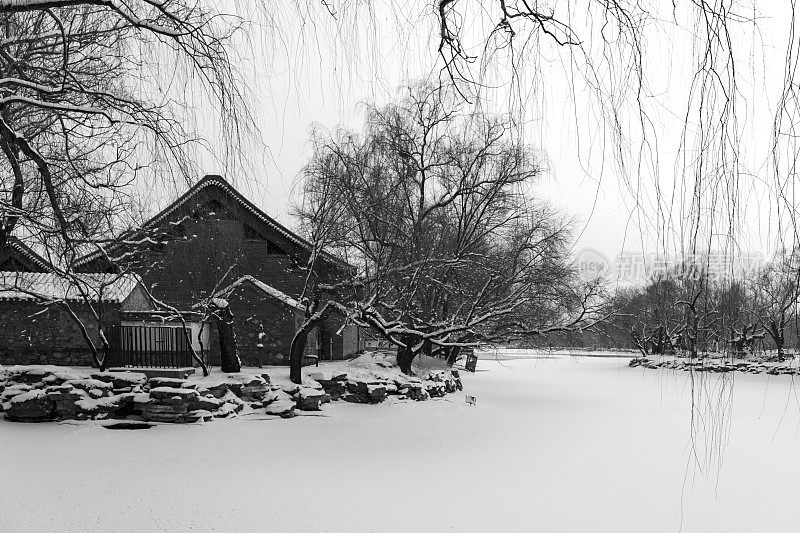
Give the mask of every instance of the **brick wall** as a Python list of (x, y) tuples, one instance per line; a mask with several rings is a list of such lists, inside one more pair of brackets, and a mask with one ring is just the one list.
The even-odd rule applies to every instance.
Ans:
[[(63, 307), (58, 305), (45, 307), (35, 301), (25, 301), (3, 300), (0, 304), (0, 365), (23, 364), (42, 364), (84, 366), (92, 366), (91, 352), (84, 339), (78, 326)], [(98, 347), (100, 346), (96, 321), (88, 307), (82, 304), (70, 303), (72, 308), (84, 324)], [(107, 303), (104, 307), (104, 323), (115, 323), (119, 321), (119, 305)]]
[(154, 296), (159, 299), (182, 309), (187, 309), (204, 297), (224, 278), (223, 284), (232, 282), (241, 275), (240, 269), (236, 268), (225, 276), (230, 266), (237, 264), (242, 254), (242, 224), (235, 221), (216, 220), (212, 221), (189, 221), (184, 235), (166, 244), (162, 249), (146, 251), (134, 267), (135, 271), (142, 276), (144, 283), (149, 286)]
[[(270, 297), (249, 283), (244, 283), (233, 292), (228, 299), (234, 320), (238, 354), (244, 366), (256, 366), (260, 361), (262, 365), (281, 364), (288, 364), (291, 342), (295, 332), (296, 311)], [(211, 322), (210, 338), (211, 348), (208, 361), (213, 365), (219, 365), (219, 342), (215, 324)], [(262, 343), (265, 347), (260, 349), (256, 346), (259, 342), (258, 335), (263, 324), (265, 337)]]
[[(209, 188), (193, 203), (184, 207), (176, 216), (201, 217), (187, 220), (180, 226), (170, 227), (170, 241), (143, 251), (132, 269), (140, 275), (155, 297), (182, 310), (187, 310), (207, 295), (215, 286), (221, 289), (244, 275), (250, 275), (296, 299), (302, 291), (306, 276), (290, 254), (300, 252), (296, 244), (290, 246), (284, 237), (269, 229), (265, 230), (253, 216), (228, 205), (218, 191)], [(293, 311), (261, 293), (239, 302), (239, 294), (229, 296), (236, 323), (237, 344), (244, 363), (257, 360), (256, 344), (258, 325), (262, 323), (270, 341), (263, 357), (273, 363), (287, 363), (290, 345), (295, 331)], [(342, 338), (329, 334), (341, 324), (330, 324), (319, 343), (327, 355), (333, 339), (334, 357), (342, 357)], [(215, 328), (212, 324), (208, 360), (217, 365), (219, 346)], [(85, 267), (89, 270), (103, 270), (102, 261), (98, 261)], [(320, 282), (327, 282), (331, 276), (326, 272), (320, 272)]]

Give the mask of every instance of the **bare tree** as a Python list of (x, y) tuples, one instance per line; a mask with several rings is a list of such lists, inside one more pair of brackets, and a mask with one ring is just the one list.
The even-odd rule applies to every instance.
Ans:
[(773, 261), (759, 271), (751, 283), (753, 313), (760, 324), (775, 344), (778, 361), (784, 361), (785, 355), (786, 329), (796, 318), (800, 273), (800, 269), (796, 264), (794, 254), (782, 253)]
[[(569, 238), (569, 225), (529, 191), (541, 171), (532, 148), (514, 140), (506, 124), (499, 118), (466, 112), (453, 92), (443, 87), (422, 84), (410, 87), (400, 104), (370, 108), (363, 138), (341, 130), (334, 139), (316, 135), (314, 156), (305, 171), (307, 196), (327, 191), (325, 198), (336, 217), (328, 220), (328, 251), (358, 266), (351, 284), (350, 319), (373, 328), (398, 347), (398, 365), (407, 374), (417, 354), (438, 351), (452, 361), (452, 348), (590, 326), (597, 317), (594, 305), (600, 284), (576, 289), (565, 246)], [(308, 219), (318, 210), (307, 205)]]
[(219, 111), (220, 121), (234, 143), (238, 137), (239, 126), (248, 124), (247, 110), (229, 53), (231, 35), (241, 26), (238, 19), (215, 12), (196, 0), (101, 2), (86, 0), (10, 0), (0, 2), (0, 149), (5, 160), (0, 201), (0, 246), (14, 230), (37, 235), (64, 265), (73, 260), (88, 241), (107, 236), (128, 215), (135, 190), (131, 185), (166, 170), (187, 178), (194, 173), (189, 149), (200, 140), (186, 125), (184, 114), (190, 96), (172, 88), (168, 76), (184, 76), (203, 87)]

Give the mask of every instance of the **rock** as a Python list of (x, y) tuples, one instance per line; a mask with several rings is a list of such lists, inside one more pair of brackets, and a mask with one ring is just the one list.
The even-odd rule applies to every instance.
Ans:
[(369, 403), (381, 403), (386, 399), (387, 395), (387, 391), (386, 387), (378, 385), (368, 385), (367, 388), (370, 401)]
[(241, 398), (248, 401), (261, 400), (270, 389), (269, 384), (263, 381), (243, 385), (241, 389)]
[(238, 412), (235, 405), (231, 403), (223, 403), (221, 407), (212, 413), (215, 418), (226, 418), (234, 415)]
[(189, 402), (188, 405), (188, 411), (196, 411), (200, 410), (213, 411), (219, 408), (224, 403), (222, 400), (212, 397), (205, 397), (201, 396), (196, 399)]
[(62, 384), (69, 385), (75, 389), (79, 389), (84, 391), (96, 398), (107, 396), (111, 394), (113, 387), (111, 383), (107, 383), (96, 379), (86, 378), (81, 379), (72, 379), (66, 381)]
[(229, 391), (220, 399), (226, 404), (232, 405), (234, 410), (236, 413), (240, 412), (247, 406), (246, 402), (245, 402), (231, 391)]
[[(83, 398), (72, 404), (79, 409), (79, 413), (89, 418), (103, 418), (111, 414), (121, 410), (133, 403), (133, 394), (123, 395), (105, 397), (98, 399)], [(70, 409), (69, 413), (73, 412)]]
[(298, 385), (294, 383), (288, 382), (290, 383), (286, 383), (281, 386), (281, 390), (282, 390), (288, 394), (294, 396), (300, 388), (300, 385)]
[(207, 422), (213, 420), (214, 416), (210, 411), (202, 409), (192, 410), (188, 412), (182, 417), (185, 422), (194, 423), (200, 421)]
[(265, 406), (277, 401), (288, 401), (290, 402), (294, 400), (290, 395), (280, 390), (276, 391), (273, 391), (265, 395), (261, 402)]
[(325, 392), (312, 388), (301, 388), (297, 394), (296, 405), (298, 409), (305, 411), (317, 411), (321, 410), (321, 404), (329, 402), (330, 398)]
[(148, 380), (148, 385), (150, 389), (159, 388), (166, 388), (164, 387), (179, 389), (196, 389), (196, 384), (188, 382), (184, 379), (163, 377), (153, 377)]
[(370, 401), (367, 384), (365, 382), (353, 380), (350, 380), (345, 384), (348, 392), (348, 398), (343, 398), (347, 401), (353, 402), (353, 395), (359, 400), (353, 403), (370, 403)]
[(0, 404), (5, 404), (11, 400), (12, 398), (25, 392), (33, 390), (32, 386), (28, 384), (12, 384), (14, 385), (7, 386), (0, 395)]
[(85, 398), (89, 398), (89, 394), (82, 390), (74, 388), (69, 385), (57, 385), (53, 386), (50, 386), (44, 389), (44, 391), (50, 401), (58, 402), (61, 401), (76, 401)]
[(144, 420), (161, 422), (183, 422), (183, 417), (181, 416), (187, 412), (187, 404), (165, 404), (153, 402), (144, 405), (142, 408), (142, 417)]
[(55, 372), (46, 378), (48, 384), (61, 384), (68, 381), (75, 380), (86, 379), (90, 378), (89, 374), (82, 373), (67, 370)]
[(36, 422), (54, 420), (56, 416), (55, 403), (49, 400), (46, 394), (43, 390), (32, 390), (15, 396), (8, 402), (9, 406), (6, 412), (6, 418), (12, 421), (25, 422)]
[(427, 392), (431, 397), (441, 397), (445, 396), (446, 391), (445, 390), (444, 385), (430, 380), (428, 380), (423, 383), (423, 386)]
[(149, 393), (151, 398), (158, 400), (171, 399), (178, 399), (185, 402), (195, 401), (200, 398), (198, 391), (194, 389), (182, 388), (175, 388), (164, 386), (166, 387), (159, 387), (150, 389)]
[(165, 413), (149, 412), (148, 410), (147, 414), (143, 413), (143, 418), (148, 421), (157, 422), (179, 423), (184, 421), (183, 414)]
[(226, 388), (226, 394), (222, 394), (224, 396), (229, 392), (240, 398), (242, 397), (242, 390), (244, 386), (242, 382), (228, 380), (221, 384)]
[(149, 414), (182, 414), (188, 411), (187, 404), (164, 404), (155, 402), (151, 402), (143, 406), (142, 411), (145, 417)]
[(423, 401), (429, 399), (429, 395), (425, 389), (419, 384), (408, 383), (403, 385), (399, 388), (399, 392), (404, 395), (408, 398), (417, 401)]
[(107, 383), (111, 383), (114, 389), (131, 389), (136, 386), (142, 386), (146, 384), (148, 380), (146, 375), (142, 373), (130, 372), (96, 372), (89, 375), (93, 378)]
[(53, 367), (41, 365), (16, 365), (4, 369), (3, 373), (6, 379), (12, 381), (13, 383), (26, 384), (30, 385), (41, 382), (49, 376), (59, 371), (59, 367)]
[(334, 400), (339, 399), (347, 390), (346, 386), (346, 382), (342, 380), (323, 380), (319, 379), (315, 381), (317, 381), (322, 387), (326, 394), (327, 394)]
[(238, 373), (234, 374), (228, 374), (220, 385), (223, 385), (237, 396), (247, 401), (260, 400), (270, 389), (269, 375), (261, 375), (245, 373)]
[(368, 403), (362, 396), (358, 395), (349, 392), (345, 392), (341, 397), (341, 399), (347, 402), (352, 403)]
[(294, 401), (288, 400), (281, 400), (270, 403), (265, 410), (266, 414), (281, 416), (283, 418), (288, 418), (296, 416), (295, 409), (296, 405)]
[(214, 398), (222, 398), (229, 390), (226, 384), (223, 383), (214, 385), (202, 387), (197, 390), (203, 395), (211, 394)]
[(77, 419), (82, 410), (75, 403), (85, 397), (77, 396), (73, 398), (67, 398), (55, 401), (55, 406), (57, 417), (63, 420), (68, 419)]

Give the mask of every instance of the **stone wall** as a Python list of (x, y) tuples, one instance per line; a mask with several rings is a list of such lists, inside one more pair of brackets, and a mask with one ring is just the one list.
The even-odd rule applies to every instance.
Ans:
[[(79, 327), (62, 306), (58, 305), (44, 306), (36, 301), (18, 300), (0, 300), (0, 365), (29, 364), (40, 364), (86, 366), (92, 366), (91, 352), (82, 335)], [(100, 345), (96, 320), (88, 307), (83, 304), (71, 303), (71, 307), (79, 317), (98, 346)], [(119, 304), (104, 304), (104, 322), (108, 324), (119, 322)]]
[[(228, 299), (233, 314), (238, 354), (244, 366), (271, 365), (288, 365), (291, 341), (294, 335), (297, 311), (277, 301), (247, 282), (235, 289)], [(219, 341), (216, 326), (213, 321), (209, 323), (210, 331), (210, 344), (209, 363), (215, 366), (219, 364)], [(264, 347), (258, 348), (260, 328), (263, 324), (265, 335), (262, 343)]]

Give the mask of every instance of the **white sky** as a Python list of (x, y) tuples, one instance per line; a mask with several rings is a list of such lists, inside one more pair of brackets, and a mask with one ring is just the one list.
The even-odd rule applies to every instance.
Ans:
[[(692, 67), (691, 34), (668, 21), (648, 30), (648, 90), (645, 99), (659, 158), (642, 180), (641, 211), (632, 211), (633, 199), (601, 145), (611, 143), (590, 99), (577, 85), (572, 99), (564, 67), (555, 54), (545, 54), (542, 68), (528, 113), (527, 139), (546, 154), (548, 171), (538, 189), (540, 195), (580, 222), (576, 250), (589, 246), (611, 258), (623, 250), (672, 250), (659, 239), (679, 240), (685, 225), (681, 192), (673, 192), (682, 171), (676, 160)], [(332, 33), (332, 24), (323, 18), (318, 28), (283, 26), (280, 39), (253, 44), (255, 62), (244, 69), (256, 103), (257, 119), (267, 151), (257, 150), (248, 155), (254, 171), (234, 177), (228, 176), (248, 197), (274, 217), (292, 227), (288, 206), (296, 196), (297, 175), (309, 155), (309, 128), (315, 123), (330, 130), (340, 125), (360, 130), (363, 115), (357, 105), (363, 101), (385, 102), (395, 98), (400, 84), (439, 73), (436, 66), (435, 18), (431, 12), (409, 23), (402, 33), (391, 32), (393, 18), (403, 13), (384, 13), (372, 19), (366, 14), (350, 25), (359, 31)], [(737, 209), (743, 225), (738, 229), (737, 242), (740, 252), (772, 253), (776, 218), (770, 188), (759, 181), (769, 179), (767, 161), (770, 129), (783, 69), (784, 50), (780, 44), (788, 29), (786, 9), (763, 5), (755, 45), (751, 25), (734, 35), (734, 49), (744, 61), (740, 66), (739, 134), (744, 148), (740, 164), (757, 177), (740, 183), (742, 203)], [(671, 216), (656, 229), (654, 183), (661, 185), (664, 203), (673, 205)], [(632, 150), (636, 145), (636, 115), (627, 115), (631, 129)], [(205, 173), (222, 173), (221, 166), (206, 158)], [(647, 226), (643, 231), (636, 225), (642, 220)], [(656, 168), (660, 176), (653, 177), (652, 168)]]

